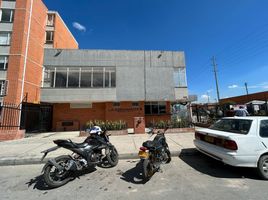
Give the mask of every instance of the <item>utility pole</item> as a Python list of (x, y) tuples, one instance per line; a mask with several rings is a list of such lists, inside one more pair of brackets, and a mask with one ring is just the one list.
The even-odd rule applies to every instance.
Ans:
[(248, 91), (247, 82), (245, 82), (246, 93), (248, 96)]
[(210, 96), (209, 98), (209, 92), (207, 90), (207, 99), (209, 104), (210, 98), (209, 100)]
[(217, 93), (218, 103), (219, 103), (220, 96), (219, 93), (218, 83), (217, 72), (217, 66), (215, 56), (213, 56), (212, 59), (213, 70), (215, 78), (216, 86)]

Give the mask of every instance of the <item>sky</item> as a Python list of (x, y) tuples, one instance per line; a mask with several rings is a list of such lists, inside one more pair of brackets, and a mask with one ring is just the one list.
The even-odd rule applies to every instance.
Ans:
[(247, 83), (249, 93), (268, 91), (268, 0), (262, 0), (140, 0), (43, 0), (49, 9), (58, 11), (68, 27), (75, 37), (81, 49), (104, 49), (127, 50), (167, 50), (184, 51), (186, 63), (188, 88), (190, 94), (197, 94), (199, 102), (215, 101), (217, 97), (212, 62), (213, 55), (216, 59), (220, 98), (224, 98), (246, 94), (245, 83)]

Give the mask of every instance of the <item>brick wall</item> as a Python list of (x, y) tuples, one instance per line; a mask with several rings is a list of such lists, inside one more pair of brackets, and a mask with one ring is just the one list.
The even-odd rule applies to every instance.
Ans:
[[(158, 115), (144, 115), (144, 102), (139, 102), (139, 107), (132, 107), (132, 102), (120, 102), (120, 107), (114, 107), (112, 102), (108, 102), (104, 103), (93, 103), (91, 108), (76, 109), (70, 108), (70, 103), (61, 103), (53, 105), (53, 130), (56, 130), (57, 123), (65, 121), (72, 121), (76, 123), (78, 122), (81, 129), (88, 121), (93, 120), (101, 120), (106, 121), (104, 120), (114, 121), (121, 120), (126, 121), (129, 128), (134, 128), (134, 117), (145, 117), (146, 125), (152, 121), (166, 120), (170, 120), (170, 114)], [(167, 102), (167, 112), (170, 113), (170, 104), (171, 103)]]
[[(41, 0), (34, 0), (33, 4), (31, 26), (29, 41), (28, 54), (26, 64), (26, 74), (24, 82), (24, 97), (28, 92), (28, 102), (40, 102), (40, 88), (42, 77), (42, 69), (44, 50), (45, 33), (46, 17), (47, 9)], [(9, 67), (7, 71), (7, 79), (9, 82), (7, 95), (4, 99), (5, 102), (7, 102), (19, 104), (21, 96), (21, 87), (23, 75), (25, 53), (26, 47), (28, 26), (28, 22), (30, 15), (30, 0), (23, 1), (17, 1), (14, 19), (12, 37), (10, 51), (9, 63)]]
[(62, 103), (60, 104), (54, 104), (53, 107), (53, 130), (56, 130), (56, 124), (57, 122), (66, 121), (78, 121), (81, 129), (84, 126), (88, 120), (105, 120), (105, 103), (94, 103), (92, 104), (92, 108), (75, 109), (71, 109), (69, 103)]
[(144, 102), (139, 102), (139, 107), (132, 107), (132, 102), (120, 102), (120, 107), (113, 107), (113, 103), (112, 102), (108, 102), (107, 104), (106, 102), (106, 114), (105, 116), (106, 120), (114, 121), (117, 120), (123, 120), (127, 122), (128, 127), (133, 127), (134, 125), (134, 117), (144, 117)]
[(78, 49), (78, 45), (72, 35), (69, 31), (65, 26), (64, 23), (58, 15), (56, 13), (55, 22), (54, 40), (54, 48), (65, 49)]

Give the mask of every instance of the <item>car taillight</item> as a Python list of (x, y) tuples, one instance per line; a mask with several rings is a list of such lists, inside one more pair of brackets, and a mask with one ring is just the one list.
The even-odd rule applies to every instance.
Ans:
[(148, 149), (145, 147), (140, 147), (141, 152), (142, 151), (146, 151)]
[(223, 147), (227, 149), (233, 150), (237, 150), (238, 148), (236, 142), (232, 140), (224, 140), (224, 144)]
[(199, 139), (200, 141), (201, 137), (201, 134), (199, 132), (195, 132), (195, 139)]

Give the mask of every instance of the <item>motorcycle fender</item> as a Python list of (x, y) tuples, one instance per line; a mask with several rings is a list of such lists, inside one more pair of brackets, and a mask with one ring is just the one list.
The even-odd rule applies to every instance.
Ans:
[(49, 159), (45, 165), (42, 170), (42, 174), (43, 173), (46, 167), (50, 165), (56, 166), (55, 167), (59, 170), (63, 170), (64, 168), (58, 164), (57, 163), (55, 160), (56, 159)]

